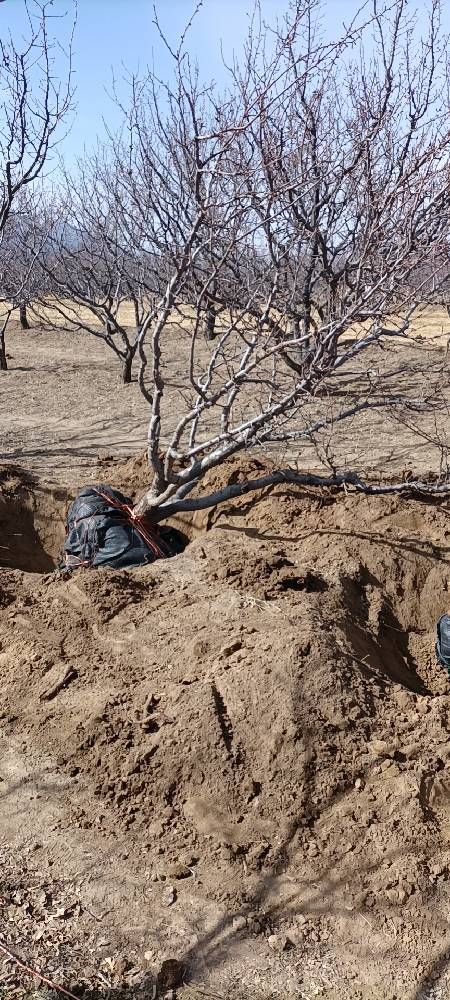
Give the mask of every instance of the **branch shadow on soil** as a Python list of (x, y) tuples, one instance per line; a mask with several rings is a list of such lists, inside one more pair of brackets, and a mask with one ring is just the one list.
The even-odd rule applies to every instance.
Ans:
[[(441, 545), (435, 546), (425, 540), (421, 545), (417, 538), (411, 538), (407, 536), (398, 539), (375, 532), (358, 532), (332, 528), (322, 529), (309, 529), (296, 536), (291, 535), (271, 534), (267, 532), (261, 532), (254, 528), (243, 528), (227, 523), (220, 523), (220, 530), (242, 534), (263, 542), (271, 541), (289, 544), (302, 542), (309, 538), (325, 538), (338, 537), (370, 542), (387, 548), (400, 554), (405, 551), (414, 555), (423, 556), (438, 561), (450, 558), (450, 546)], [(235, 510), (228, 510), (222, 513), (236, 516)]]
[[(298, 827), (298, 820), (293, 820), (289, 830), (274, 856), (270, 870), (262, 875), (254, 891), (245, 903), (217, 921), (210, 931), (204, 934), (194, 946), (173, 956), (172, 960), (179, 970), (179, 979), (173, 981), (172, 987), (180, 992), (170, 993), (171, 986), (158, 990), (158, 977), (153, 973), (146, 973), (135, 986), (115, 986), (103, 976), (101, 985), (59, 980), (64, 987), (85, 1000), (125, 1000), (140, 1000), (144, 997), (182, 996), (185, 982), (191, 989), (189, 995), (196, 998), (195, 984), (202, 985), (198, 973), (199, 966), (206, 969), (208, 977), (219, 972), (224, 959), (229, 957), (235, 944), (253, 936), (241, 924), (256, 909), (261, 916), (261, 928), (258, 935), (276, 932), (277, 923), (287, 915), (291, 918), (299, 915), (317, 917), (323, 915), (350, 918), (347, 909), (341, 905), (336, 905), (336, 896), (348, 878), (348, 872), (336, 877), (333, 873), (346, 854), (344, 853), (320, 872), (320, 883), (311, 880), (302, 882), (301, 892), (295, 890), (279, 904), (265, 905), (273, 886), (286, 867), (292, 842)], [(448, 946), (431, 964), (421, 978), (410, 1000), (425, 1000), (429, 988), (436, 985), (449, 966), (450, 952)], [(348, 787), (330, 797), (321, 810), (321, 815), (330, 810), (349, 792)], [(224, 998), (232, 995), (220, 992), (220, 986), (209, 991), (206, 985), (198, 995), (207, 998)], [(378, 862), (366, 864), (361, 870), (368, 876), (378, 868)], [(403, 854), (400, 849), (386, 854), (383, 860), (391, 862)], [(352, 919), (362, 915), (367, 922), (372, 915), (360, 908), (354, 911)], [(243, 993), (232, 992), (233, 1000), (248, 997), (248, 987), (243, 987)], [(314, 773), (313, 768), (307, 776), (311, 791), (315, 788)], [(397, 907), (386, 907), (383, 918), (396, 914)], [(360, 944), (359, 957), (363, 959), (367, 949)], [(36, 998), (47, 997), (48, 993), (41, 993), (38, 984)], [(269, 995), (262, 988), (260, 996), (266, 1000)], [(367, 954), (373, 957), (368, 941)], [(307, 962), (308, 954), (302, 951), (302, 957)], [(369, 776), (370, 768), (366, 768), (365, 777)], [(305, 902), (305, 889), (308, 895)]]
[[(429, 967), (422, 976), (418, 984), (412, 1000), (427, 1000), (430, 990), (435, 991), (440, 981), (450, 967), (450, 948), (448, 944), (435, 960), (431, 962)], [(434, 992), (434, 996), (438, 995)]]
[[(180, 990), (175, 995), (183, 997), (183, 983), (190, 985), (192, 1000), (197, 997), (194, 984), (201, 984), (204, 970), (208, 979), (217, 974), (218, 984), (208, 993), (208, 986), (197, 996), (207, 998), (232, 997), (236, 1000), (249, 996), (245, 986), (242, 992), (222, 993), (220, 986), (220, 968), (238, 944), (246, 939), (251, 941), (255, 934), (242, 924), (256, 912), (261, 924), (256, 934), (259, 940), (276, 931), (278, 923), (287, 917), (291, 919), (299, 916), (316, 918), (322, 916), (350, 919), (360, 917), (371, 924), (374, 917), (370, 911), (358, 906), (350, 915), (348, 909), (337, 899), (348, 879), (348, 870), (336, 876), (336, 870), (348, 855), (344, 851), (320, 871), (314, 879), (292, 881), (293, 891), (280, 902), (270, 903), (271, 890), (288, 867), (292, 845), (300, 824), (304, 825), (305, 817), (303, 812), (291, 820), (288, 831), (273, 856), (269, 871), (262, 873), (255, 888), (244, 904), (220, 918), (210, 930), (202, 935), (194, 946), (172, 955), (172, 960), (179, 970), (179, 979), (163, 990), (158, 988), (158, 979), (154, 973), (145, 973), (136, 985), (115, 986), (102, 976), (102, 983), (87, 985), (70, 981), (61, 984), (84, 1000), (103, 1000), (107, 995), (110, 1000), (140, 1000), (144, 997), (176, 996), (169, 991), (172, 987)], [(431, 963), (428, 971), (423, 975), (411, 1000), (424, 1000), (427, 987), (438, 979), (446, 970), (450, 953), (446, 950), (441, 956)], [(351, 783), (330, 795), (320, 808), (321, 817), (334, 808), (354, 787)], [(304, 770), (305, 795), (310, 803), (313, 798), (317, 785), (315, 766), (308, 763)], [(379, 861), (369, 862), (358, 869), (368, 877), (379, 868)], [(401, 848), (385, 853), (382, 862), (391, 862), (404, 854)], [(397, 906), (387, 906), (378, 916), (381, 921), (399, 912)], [(369, 941), (366, 947), (360, 942), (359, 958), (374, 957)], [(369, 778), (372, 764), (361, 770), (363, 778)], [(310, 747), (314, 747), (314, 731), (312, 727), (308, 735)], [(267, 999), (270, 994), (262, 991), (251, 995)], [(314, 823), (316, 809), (312, 808), (308, 823)], [(302, 949), (301, 956), (307, 964), (308, 952)]]
[[(196, 985), (202, 988), (197, 996), (210, 1000), (246, 1000), (250, 996), (248, 986), (243, 984), (242, 991), (222, 992), (220, 984), (208, 987), (203, 981), (203, 974), (198, 972), (199, 966), (205, 969), (209, 981), (211, 974), (219, 973), (224, 960), (229, 958), (234, 946), (245, 939), (252, 940), (252, 934), (235, 927), (240, 918), (244, 920), (256, 905), (263, 914), (265, 922), (262, 933), (269, 934), (275, 932), (277, 922), (288, 913), (291, 918), (299, 915), (317, 917), (323, 915), (349, 918), (348, 910), (333, 903), (335, 895), (344, 885), (348, 876), (333, 878), (334, 863), (321, 872), (322, 885), (328, 883), (327, 891), (312, 881), (306, 886), (312, 891), (308, 900), (295, 907), (300, 893), (294, 892), (278, 906), (264, 909), (264, 902), (279, 874), (275, 870), (261, 878), (258, 888), (246, 904), (220, 919), (209, 932), (204, 934), (195, 946), (169, 960), (169, 964), (178, 965), (180, 979), (173, 979), (172, 988), (158, 990), (158, 975), (146, 974), (136, 986), (111, 986), (107, 991), (108, 1000), (142, 1000), (142, 997), (182, 997), (185, 984), (190, 987), (189, 996), (197, 1000)], [(411, 1000), (425, 1000), (426, 991), (430, 984), (434, 984), (446, 970), (450, 954), (448, 950), (431, 964), (429, 971), (423, 975)], [(79, 986), (72, 984), (68, 986), (77, 996), (86, 1000), (105, 1000), (105, 989)], [(294, 828), (279, 848), (278, 862), (282, 863), (295, 833)], [(261, 986), (261, 991), (251, 991), (252, 998), (266, 1000), (272, 997), (272, 993)], [(361, 941), (358, 958), (373, 957), (370, 946), (364, 947)], [(393, 861), (403, 852), (394, 850), (385, 856), (385, 861)], [(368, 875), (377, 869), (377, 864), (368, 864), (363, 870)], [(387, 918), (396, 912), (393, 908), (387, 908), (383, 916)], [(308, 953), (302, 951), (301, 956), (307, 964)], [(353, 916), (364, 915), (363, 911), (356, 911)], [(334, 996), (333, 987), (330, 987), (330, 998)], [(331, 799), (329, 809), (334, 804)], [(339, 980), (334, 985), (337, 990)]]

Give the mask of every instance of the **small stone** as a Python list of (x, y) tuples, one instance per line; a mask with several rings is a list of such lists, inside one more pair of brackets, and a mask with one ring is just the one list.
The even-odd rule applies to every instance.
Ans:
[(370, 752), (376, 757), (381, 756), (385, 756), (386, 757), (392, 754), (394, 748), (386, 740), (382, 740), (377, 738), (374, 738), (367, 742), (367, 747)]
[(121, 979), (125, 976), (126, 972), (132, 968), (132, 963), (126, 958), (119, 958), (115, 963), (114, 967), (114, 971), (115, 975)]
[(405, 712), (409, 711), (413, 702), (413, 697), (411, 693), (404, 690), (400, 690), (395, 693), (395, 699), (399, 708), (405, 711)]
[(165, 889), (162, 897), (162, 901), (163, 905), (167, 906), (171, 906), (176, 900), (176, 891), (174, 885), (168, 885)]
[(293, 943), (286, 935), (282, 935), (272, 934), (267, 939), (269, 946), (273, 951), (279, 952), (283, 952), (293, 947)]
[(414, 758), (418, 756), (422, 749), (422, 745), (419, 743), (410, 743), (410, 744), (403, 746), (401, 751), (405, 758), (409, 760)]
[(240, 931), (246, 929), (247, 923), (245, 916), (237, 916), (233, 918), (232, 925), (234, 931)]
[(168, 866), (167, 871), (168, 876), (177, 880), (180, 880), (188, 878), (192, 876), (192, 870), (186, 863), (182, 861), (178, 861)]

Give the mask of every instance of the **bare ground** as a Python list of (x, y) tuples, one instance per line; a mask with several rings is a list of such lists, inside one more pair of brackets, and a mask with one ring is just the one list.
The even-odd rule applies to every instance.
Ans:
[[(25, 333), (14, 323), (8, 329), (9, 373), (0, 373), (0, 460), (17, 462), (55, 486), (73, 485), (94, 478), (99, 454), (120, 457), (142, 452), (146, 445), (148, 406), (138, 390), (136, 380), (129, 386), (120, 385), (120, 367), (114, 355), (96, 338), (83, 333), (52, 332), (43, 327)], [(302, 468), (323, 470), (333, 458), (340, 466), (393, 474), (414, 470), (421, 474), (439, 468), (441, 445), (450, 445), (448, 338), (448, 316), (439, 310), (425, 310), (416, 320), (412, 338), (386, 342), (384, 347), (342, 369), (323, 394), (305, 409), (304, 420), (336, 416), (340, 409), (365, 398), (371, 381), (383, 374), (382, 390), (390, 394), (405, 393), (423, 403), (434, 388), (441, 394), (440, 407), (418, 414), (411, 410), (363, 413), (343, 425), (337, 425), (311, 442), (285, 450), (283, 461), (297, 461)], [(186, 405), (185, 380), (189, 339), (181, 323), (167, 339), (165, 362), (166, 391), (163, 403), (162, 424), (166, 439)], [(206, 429), (215, 429), (215, 413), (212, 409)]]
[[(85, 479), (100, 478), (135, 494), (146, 485), (145, 463), (97, 464), (98, 454), (143, 450), (146, 414), (135, 387), (119, 388), (115, 366), (93, 341), (94, 370), (80, 358), (77, 346), (37, 332), (10, 340), (11, 372), (1, 378), (2, 457), (39, 475), (37, 483), (13, 465), (2, 472), (0, 498), (0, 743), (0, 942), (71, 990), (122, 999), (163, 993), (170, 984), (156, 978), (164, 959), (176, 959), (183, 965), (184, 997), (221, 997), (440, 1000), (450, 995), (450, 839), (450, 683), (433, 658), (434, 623), (449, 604), (448, 504), (342, 496), (319, 497), (314, 491), (276, 490), (182, 525), (193, 541), (180, 557), (131, 572), (82, 572), (69, 579), (52, 572), (61, 543), (68, 495)], [(0, 996), (21, 998), (32, 980), (5, 958), (0, 978)], [(396, 466), (402, 469), (409, 441), (398, 433)], [(224, 478), (259, 469), (254, 462), (224, 469)], [(386, 427), (376, 436), (380, 456), (393, 439)], [(432, 466), (433, 455), (423, 447), (422, 469)], [(431, 347), (443, 357), (440, 338)]]

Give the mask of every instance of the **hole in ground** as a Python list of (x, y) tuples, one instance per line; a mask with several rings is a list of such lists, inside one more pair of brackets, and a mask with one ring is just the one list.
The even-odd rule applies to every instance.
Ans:
[[(435, 627), (440, 607), (445, 606), (448, 564), (443, 560), (439, 573), (433, 572), (433, 601), (430, 607), (430, 585), (425, 575), (419, 587), (416, 575), (405, 575), (403, 586), (397, 588), (398, 599), (386, 593), (386, 577), (378, 578), (361, 570), (357, 576), (342, 578), (341, 603), (346, 613), (342, 623), (348, 643), (358, 663), (381, 681), (388, 679), (419, 695), (441, 695), (449, 692), (449, 678), (435, 656)], [(403, 569), (394, 555), (392, 565), (392, 582)], [(426, 626), (419, 627), (419, 622)]]
[(45, 573), (51, 571), (56, 565), (63, 544), (65, 517), (68, 497), (65, 491), (52, 491), (39, 485), (21, 469), (10, 465), (0, 470), (0, 566), (35, 573)]
[(328, 583), (320, 576), (308, 571), (304, 576), (294, 577), (287, 577), (278, 582), (278, 588), (282, 591), (286, 591), (290, 590), (297, 591), (303, 591), (307, 593), (324, 593), (328, 588)]
[[(60, 562), (65, 536), (65, 528), (67, 511), (73, 497), (65, 490), (54, 490), (41, 486), (21, 468), (14, 466), (0, 467), (0, 567), (34, 573), (47, 573), (56, 568)], [(183, 549), (189, 542), (189, 538), (178, 526), (173, 525), (177, 530), (179, 546)]]

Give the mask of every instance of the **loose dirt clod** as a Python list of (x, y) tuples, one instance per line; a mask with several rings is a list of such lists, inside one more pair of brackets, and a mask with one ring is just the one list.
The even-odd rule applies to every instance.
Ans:
[(55, 682), (44, 692), (40, 694), (39, 699), (42, 701), (51, 701), (59, 692), (65, 688), (69, 682), (77, 677), (77, 672), (70, 666), (66, 666)]

